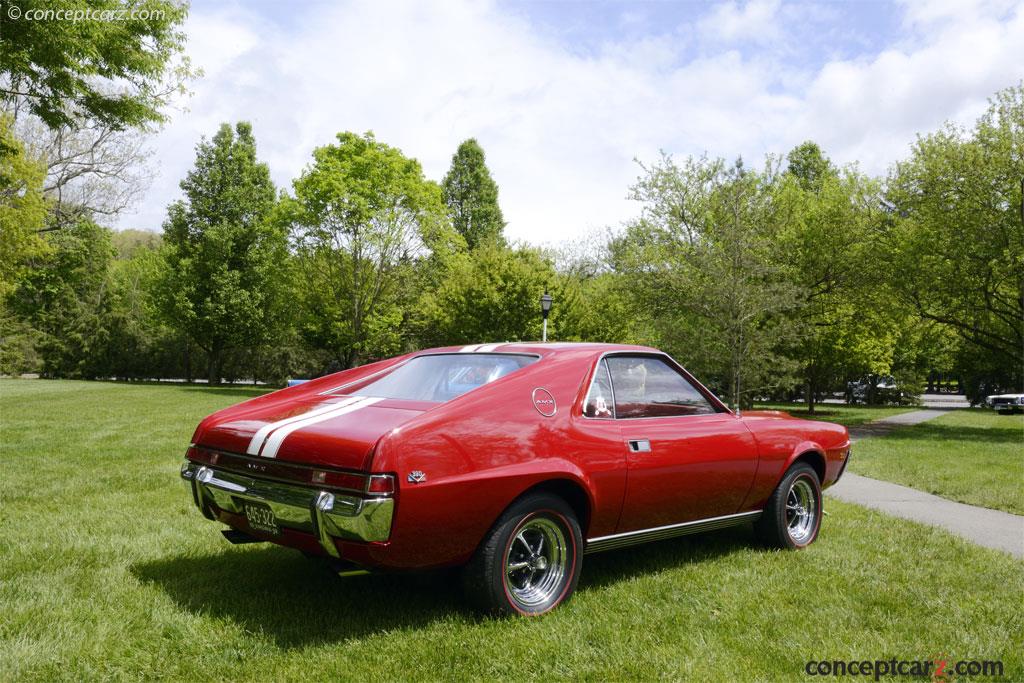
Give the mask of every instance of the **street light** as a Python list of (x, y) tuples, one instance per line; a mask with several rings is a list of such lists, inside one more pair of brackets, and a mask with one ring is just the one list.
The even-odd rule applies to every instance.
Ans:
[(553, 300), (552, 298), (548, 293), (546, 288), (544, 293), (540, 298), (541, 309), (543, 318), (542, 338), (542, 342), (546, 342), (547, 338), (547, 323), (549, 314)]

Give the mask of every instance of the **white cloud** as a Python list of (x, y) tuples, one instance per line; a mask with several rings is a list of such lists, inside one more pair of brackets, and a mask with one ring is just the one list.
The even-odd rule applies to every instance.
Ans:
[(742, 5), (733, 1), (721, 3), (708, 15), (698, 22), (698, 29), (709, 38), (731, 43), (742, 41), (762, 43), (777, 39), (781, 32), (777, 15), (781, 4), (780, 0), (750, 0)]
[[(774, 56), (722, 48), (684, 59), (687, 46), (705, 38), (690, 28), (604, 45), (589, 55), (542, 32), (523, 14), (490, 4), (362, 3), (301, 8), (285, 22), (275, 23), (244, 6), (196, 4), (189, 19), (189, 54), (207, 75), (194, 85), (188, 112), (178, 114), (154, 142), (161, 173), (136, 215), (123, 217), (121, 226), (159, 229), (168, 203), (178, 196), (177, 184), (191, 166), (196, 142), (225, 121), (252, 120), (260, 152), (280, 186), (287, 187), (309, 161), (313, 147), (330, 143), (337, 132), (374, 130), (378, 138), (421, 160), (428, 176), (440, 181), (459, 142), (472, 135), (480, 140), (500, 189), (510, 237), (554, 243), (624, 220), (637, 211), (624, 197), (638, 170), (632, 159), (651, 159), (660, 147), (679, 154), (743, 155), (751, 161), (766, 152), (783, 153), (805, 138), (816, 138), (840, 163), (861, 159), (867, 171), (880, 172), (905, 153), (916, 132), (931, 130), (948, 117), (967, 122), (983, 108), (986, 97), (1021, 78), (1024, 12), (1001, 18), (979, 11), (969, 16), (908, 18), (907, 22), (929, 22), (926, 36), (907, 32), (908, 40), (866, 60), (829, 62), (807, 74), (807, 64), (781, 67)], [(725, 40), (739, 40), (770, 27), (778, 6), (754, 1), (742, 7), (720, 4), (703, 22)]]

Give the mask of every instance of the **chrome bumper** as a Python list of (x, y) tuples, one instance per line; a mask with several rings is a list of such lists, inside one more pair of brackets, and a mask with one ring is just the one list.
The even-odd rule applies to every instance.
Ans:
[(263, 480), (232, 472), (221, 470), (187, 460), (181, 467), (181, 477), (190, 486), (195, 504), (208, 519), (217, 519), (210, 506), (238, 515), (245, 515), (244, 502), (249, 501), (267, 505), (273, 511), (278, 527), (312, 534), (328, 554), (334, 557), (340, 557), (334, 540), (385, 541), (389, 537), (394, 508), (394, 499), (385, 497), (369, 498), (330, 492), (301, 486)]

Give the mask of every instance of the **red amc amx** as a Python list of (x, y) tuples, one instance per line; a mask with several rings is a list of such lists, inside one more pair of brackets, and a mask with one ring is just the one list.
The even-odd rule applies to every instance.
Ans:
[(234, 542), (269, 541), (365, 568), (408, 570), (462, 565), (468, 595), (486, 608), (510, 614), (541, 614), (556, 607), (574, 591), (584, 554), (752, 521), (762, 541), (781, 548), (801, 548), (816, 540), (822, 516), (821, 490), (839, 479), (849, 458), (850, 440), (844, 426), (795, 419), (782, 412), (756, 411), (737, 416), (668, 355), (648, 347), (576, 343), (507, 343), (431, 349), (363, 366), (258, 397), (209, 416), (198, 426), (181, 471), (202, 514), (231, 527), (223, 533)]

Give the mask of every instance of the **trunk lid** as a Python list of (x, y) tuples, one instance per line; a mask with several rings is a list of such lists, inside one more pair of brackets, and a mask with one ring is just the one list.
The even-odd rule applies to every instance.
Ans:
[(359, 470), (368, 470), (373, 449), (379, 439), (437, 404), (428, 402), (341, 395), (331, 396), (318, 395), (256, 405), (247, 409), (244, 404), (212, 415), (200, 425), (193, 440), (196, 446), (259, 458), (275, 459), (285, 462)]

